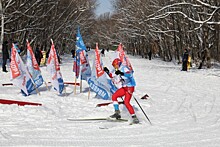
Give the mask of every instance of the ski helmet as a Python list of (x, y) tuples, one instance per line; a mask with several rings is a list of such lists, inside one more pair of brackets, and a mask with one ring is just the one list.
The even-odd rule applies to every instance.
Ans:
[(116, 64), (117, 66), (118, 64), (119, 68), (122, 63), (120, 59), (118, 58), (117, 58), (113, 60), (112, 64), (113, 68)]

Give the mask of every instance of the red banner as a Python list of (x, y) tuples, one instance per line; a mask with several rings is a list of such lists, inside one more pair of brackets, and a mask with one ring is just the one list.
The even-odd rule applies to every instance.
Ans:
[(98, 49), (99, 51), (98, 44), (99, 43), (96, 43), (95, 56), (96, 57), (95, 60), (96, 74), (97, 78), (103, 75), (104, 73), (103, 69), (102, 68), (100, 59), (100, 55)]
[(11, 59), (10, 68), (12, 76), (13, 80), (14, 79), (19, 76), (21, 75), (20, 71), (18, 67), (18, 63), (16, 61), (16, 51), (17, 53), (15, 46), (14, 48), (14, 43), (12, 46), (11, 55)]

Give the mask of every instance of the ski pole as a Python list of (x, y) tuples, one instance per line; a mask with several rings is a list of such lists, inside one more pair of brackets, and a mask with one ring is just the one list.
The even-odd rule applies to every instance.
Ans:
[(145, 116), (151, 125), (152, 125), (151, 121), (150, 120), (146, 114), (137, 100), (134, 96), (133, 96), (136, 102), (139, 106)]

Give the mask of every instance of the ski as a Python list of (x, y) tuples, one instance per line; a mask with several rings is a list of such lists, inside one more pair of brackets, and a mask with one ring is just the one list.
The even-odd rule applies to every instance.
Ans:
[[(100, 103), (95, 106), (97, 107), (106, 106), (113, 103), (114, 102), (108, 102), (106, 103)], [(119, 104), (124, 104), (124, 102), (119, 102)]]
[(125, 119), (121, 118), (122, 119), (116, 119), (102, 118), (69, 118), (66, 120), (73, 121), (102, 121), (117, 122), (126, 122), (129, 120)]

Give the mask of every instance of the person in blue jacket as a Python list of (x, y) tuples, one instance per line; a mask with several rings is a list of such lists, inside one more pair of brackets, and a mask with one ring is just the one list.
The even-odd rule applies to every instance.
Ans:
[(119, 104), (117, 98), (119, 97), (123, 97), (124, 95), (124, 104), (129, 112), (132, 118), (132, 123), (139, 123), (139, 121), (135, 113), (134, 109), (130, 103), (133, 93), (135, 89), (136, 83), (133, 76), (133, 71), (129, 70), (127, 66), (124, 66), (119, 58), (117, 58), (112, 62), (112, 66), (113, 66), (115, 70), (111, 73), (110, 73), (108, 68), (106, 67), (104, 67), (104, 71), (108, 74), (110, 78), (113, 78), (115, 76), (120, 76), (122, 84), (122, 87), (117, 90), (112, 96), (113, 105), (115, 110), (115, 113), (109, 117), (115, 119), (120, 119), (121, 117), (119, 108)]

